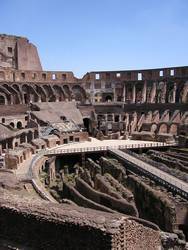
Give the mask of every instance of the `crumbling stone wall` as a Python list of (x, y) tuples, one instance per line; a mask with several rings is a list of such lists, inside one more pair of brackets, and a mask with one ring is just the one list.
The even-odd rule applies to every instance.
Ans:
[(150, 224), (143, 224), (142, 221), (136, 221), (131, 218), (116, 214), (106, 213), (74, 206), (66, 205), (54, 204), (47, 202), (37, 200), (33, 201), (25, 198), (21, 198), (10, 195), (9, 198), (5, 195), (0, 197), (0, 231), (1, 237), (20, 243), (24, 242), (24, 244), (35, 249), (53, 249), (58, 250), (62, 249), (99, 250), (125, 250), (136, 249), (157, 250), (160, 246), (160, 233), (157, 229), (150, 226)]
[(127, 214), (127, 215), (138, 216), (138, 213), (136, 207), (131, 204), (124, 199), (123, 198), (119, 199), (113, 197), (104, 193), (97, 191), (90, 187), (86, 182), (79, 178), (77, 178), (76, 181), (76, 189), (86, 197), (89, 199), (90, 199), (97, 203), (110, 208), (111, 209)]
[(141, 218), (144, 218), (157, 224), (162, 229), (168, 231), (173, 231), (173, 227), (176, 222), (176, 216), (175, 205), (160, 192), (158, 191), (154, 191), (150, 186), (145, 184), (139, 177), (133, 175), (129, 175), (127, 179), (127, 185), (133, 193), (134, 195), (136, 204)]

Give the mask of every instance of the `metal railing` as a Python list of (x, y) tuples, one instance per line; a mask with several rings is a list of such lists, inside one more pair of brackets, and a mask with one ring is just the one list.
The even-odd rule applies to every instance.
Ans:
[(140, 169), (140, 168), (148, 173), (153, 175), (165, 182), (169, 184), (175, 188), (177, 188), (182, 191), (185, 195), (187, 198), (188, 196), (188, 185), (187, 183), (182, 181), (175, 177), (161, 170), (157, 169), (154, 167), (146, 163), (145, 163), (139, 159), (134, 157), (134, 156), (127, 153), (123, 152), (119, 150), (115, 150), (111, 149), (110, 151), (116, 155), (117, 155), (133, 164), (138, 168)]
[(74, 148), (70, 148), (64, 149), (60, 148), (54, 149), (49, 149), (44, 151), (44, 155), (50, 155), (65, 154), (76, 153), (89, 152), (102, 151), (106, 151), (110, 149), (121, 149), (146, 148), (160, 147), (169, 146), (174, 146), (174, 143), (170, 144), (165, 143), (161, 142), (153, 142), (151, 143), (133, 144), (120, 145), (114, 146), (116, 145), (110, 146), (97, 146)]

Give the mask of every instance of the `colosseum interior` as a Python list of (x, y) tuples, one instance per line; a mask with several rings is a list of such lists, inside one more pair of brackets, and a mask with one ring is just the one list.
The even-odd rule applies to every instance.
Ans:
[(88, 72), (80, 79), (74, 76), (73, 72), (43, 70), (41, 64), (37, 49), (27, 38), (2, 34), (0, 38), (0, 199), (0, 249), (96, 249), (129, 250), (188, 249), (188, 169), (188, 66), (168, 68), (97, 72)]

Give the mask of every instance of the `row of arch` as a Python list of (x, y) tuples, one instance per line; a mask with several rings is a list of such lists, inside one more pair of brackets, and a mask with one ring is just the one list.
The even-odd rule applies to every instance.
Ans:
[(13, 104), (28, 104), (31, 102), (52, 102), (69, 100), (75, 99), (76, 101), (85, 102), (86, 100), (86, 93), (84, 89), (80, 86), (79, 85), (75, 85), (71, 87), (67, 85), (49, 84), (19, 84), (13, 83), (15, 84), (9, 84), (5, 83), (0, 85), (0, 105)]
[(178, 131), (178, 125), (180, 124), (174, 123), (169, 124), (167, 123), (158, 123), (160, 124), (153, 123), (151, 126), (151, 132), (155, 132), (156, 134), (156, 132), (160, 134), (164, 134), (162, 133), (166, 134), (168, 133), (170, 134), (177, 135)]

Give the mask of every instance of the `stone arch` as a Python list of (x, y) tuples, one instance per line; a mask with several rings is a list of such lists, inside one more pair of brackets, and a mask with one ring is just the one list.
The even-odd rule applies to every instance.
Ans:
[(106, 95), (105, 100), (105, 102), (112, 102), (113, 97), (111, 96), (113, 95)]
[(19, 121), (18, 120), (16, 128), (17, 127), (19, 129), (20, 129), (24, 126), (22, 126), (22, 122), (20, 121)]
[(137, 103), (141, 103), (142, 101), (142, 97), (143, 83), (140, 83), (140, 82), (136, 84), (135, 87), (135, 102)]
[(13, 129), (15, 126), (14, 122), (10, 122), (9, 126), (10, 125)]
[(12, 98), (11, 94), (6, 88), (1, 85), (0, 88), (0, 95), (3, 95), (1, 94), (6, 95), (7, 104), (12, 104)]
[(56, 94), (58, 100), (60, 101), (64, 101), (65, 99), (65, 94), (62, 88), (60, 87), (62, 86), (57, 85), (53, 85), (53, 88)]
[(23, 84), (22, 87), (23, 97), (23, 101), (25, 104), (29, 104), (31, 102), (37, 102), (39, 98), (38, 94), (33, 87), (34, 86), (31, 86), (27, 84)]
[(174, 82), (170, 82), (172, 81), (168, 82), (167, 81), (166, 93), (167, 91), (166, 98), (166, 103), (172, 103), (173, 101), (173, 96), (174, 86)]
[(43, 90), (44, 88), (47, 94), (47, 97), (49, 102), (55, 102), (56, 101), (56, 97), (55, 92), (52, 88), (51, 85), (43, 85)]
[(156, 123), (153, 123), (151, 126), (151, 132), (156, 132), (157, 131), (157, 127), (158, 127)]
[(70, 100), (71, 96), (71, 91), (69, 86), (67, 85), (63, 85), (63, 89), (66, 97), (67, 98)]
[(158, 103), (165, 103), (166, 95), (166, 86), (165, 82), (161, 82), (163, 81), (159, 82), (157, 86), (156, 101)]
[(18, 91), (14, 89), (11, 85), (5, 84), (3, 84), (3, 87), (7, 89), (11, 94), (12, 95), (12, 99), (13, 103), (11, 104), (20, 104), (21, 103), (21, 99)]
[(35, 84), (35, 88), (38, 94), (38, 96), (39, 94), (42, 102), (46, 102), (47, 100), (47, 94), (45, 90), (42, 86), (36, 85)]
[(0, 105), (6, 105), (7, 103), (7, 99), (5, 94), (4, 93), (0, 93)]
[(182, 92), (181, 98), (181, 102), (184, 103), (188, 103), (188, 80), (184, 85)]
[(177, 85), (176, 94), (176, 101), (177, 103), (181, 103), (182, 101), (182, 97), (184, 89), (185, 82), (181, 82), (183, 81), (179, 82)]
[(76, 85), (72, 87), (73, 96), (75, 100), (81, 102), (85, 102), (86, 100), (86, 93), (84, 89), (78, 85)]
[(159, 130), (158, 132), (161, 133), (167, 133), (168, 131), (168, 125), (166, 123), (162, 123), (161, 125), (160, 123)]
[(170, 128), (169, 129), (169, 133), (175, 135), (177, 135), (178, 125), (176, 124), (171, 124)]

